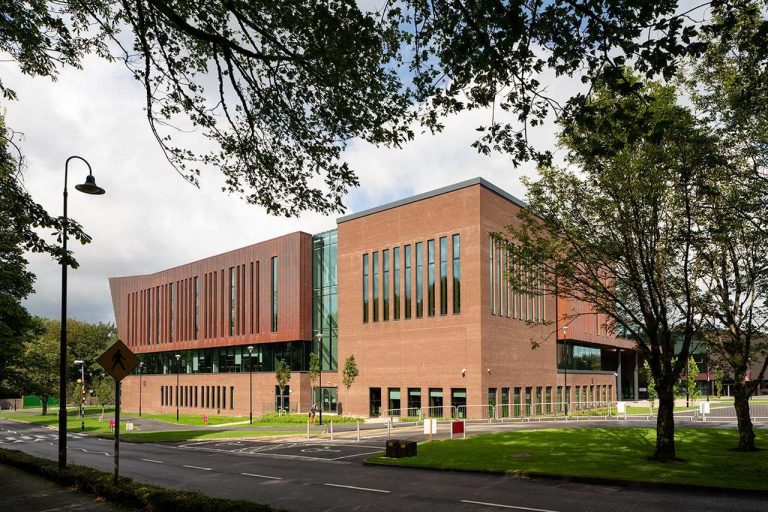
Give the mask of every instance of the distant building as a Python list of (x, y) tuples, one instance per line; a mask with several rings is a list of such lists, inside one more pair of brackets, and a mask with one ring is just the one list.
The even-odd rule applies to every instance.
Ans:
[[(504, 277), (506, 267), (526, 273), (489, 235), (514, 222), (523, 202), (486, 181), (478, 178), (337, 219), (337, 230), (311, 235), (300, 231), (149, 275), (110, 278), (110, 284), (119, 336), (144, 361), (139, 394), (139, 375), (128, 376), (123, 383), (123, 407), (138, 410), (140, 395), (143, 411), (172, 412), (178, 403), (183, 413), (247, 415), (250, 409), (249, 370), (253, 369), (253, 412), (257, 415), (279, 409), (307, 411), (314, 400), (328, 413), (335, 413), (342, 401), (344, 413), (363, 416), (428, 414), (436, 416), (536, 415), (561, 410), (568, 395), (572, 410), (622, 398), (633, 399), (638, 397), (637, 355), (632, 342), (607, 334), (600, 315), (586, 314), (563, 321), (572, 312), (589, 313), (587, 304), (555, 297), (550, 289), (529, 295), (513, 293)], [(311, 351), (320, 351), (323, 369), (322, 385), (313, 398), (306, 372)], [(273, 370), (280, 358), (289, 363), (293, 373), (288, 390), (280, 397)], [(347, 393), (340, 380), (344, 362), (353, 353), (361, 373)], [(527, 276), (535, 285), (538, 276)]]

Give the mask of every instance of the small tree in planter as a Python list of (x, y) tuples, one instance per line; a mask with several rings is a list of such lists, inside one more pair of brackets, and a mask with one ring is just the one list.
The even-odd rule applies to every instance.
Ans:
[(291, 376), (291, 372), (290, 368), (283, 358), (276, 364), (275, 374), (277, 383), (280, 393), (281, 398), (280, 409), (279, 414), (282, 414), (284, 410), (284, 391), (288, 384), (290, 380)]

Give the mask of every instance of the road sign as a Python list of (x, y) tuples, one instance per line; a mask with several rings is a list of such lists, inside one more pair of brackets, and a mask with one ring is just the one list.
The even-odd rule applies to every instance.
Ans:
[(112, 376), (115, 381), (120, 381), (139, 365), (139, 360), (122, 341), (118, 340), (98, 358), (97, 362)]

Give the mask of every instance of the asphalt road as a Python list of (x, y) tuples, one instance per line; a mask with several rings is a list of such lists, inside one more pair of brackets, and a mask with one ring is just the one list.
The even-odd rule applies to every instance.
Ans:
[[(358, 444), (347, 441), (307, 442), (216, 441), (155, 444), (121, 444), (121, 475), (157, 485), (199, 491), (217, 497), (252, 500), (288, 510), (335, 511), (373, 510), (392, 511), (469, 511), (514, 510), (550, 512), (583, 511), (739, 511), (768, 511), (768, 497), (744, 496), (737, 492), (720, 492), (648, 489), (572, 483), (560, 481), (520, 479), (506, 476), (365, 466), (361, 463), (368, 454), (383, 450), (383, 441), (368, 439)], [(22, 423), (0, 420), (0, 447), (21, 450), (37, 456), (53, 459), (57, 457), (56, 431)], [(113, 468), (113, 442), (87, 436), (72, 435), (68, 441), (69, 461), (109, 471)]]

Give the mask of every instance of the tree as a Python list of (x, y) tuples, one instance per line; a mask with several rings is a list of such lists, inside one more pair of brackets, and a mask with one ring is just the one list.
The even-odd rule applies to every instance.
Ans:
[[(527, 199), (529, 207), (520, 211), (520, 226), (508, 226), (506, 241), (516, 261), (524, 263), (550, 291), (557, 289), (560, 296), (586, 302), (597, 313), (608, 316), (608, 329), (627, 333), (649, 364), (659, 398), (654, 459), (675, 460), (674, 429), (674, 388), (688, 360), (692, 337), (699, 327), (700, 317), (697, 302), (693, 217), (703, 170), (714, 166), (713, 141), (688, 110), (676, 104), (675, 89), (638, 81), (627, 73), (626, 80), (632, 84), (632, 93), (618, 97), (611, 87), (597, 86), (593, 100), (585, 105), (583, 115), (564, 125), (560, 141), (567, 150), (571, 169), (542, 168), (540, 180), (529, 184)], [(510, 272), (512, 287), (524, 293), (537, 293), (522, 279)]]
[(768, 109), (768, 79), (765, 22), (757, 5), (752, 2), (733, 19), (727, 30), (712, 38), (703, 59), (693, 65), (688, 87), (695, 105), (701, 109), (710, 128), (722, 142), (719, 150), (728, 156), (727, 165), (718, 168), (708, 178), (710, 186), (705, 192), (710, 207), (701, 212), (702, 235), (699, 239), (699, 264), (702, 270), (701, 282), (705, 292), (701, 297), (706, 340), (711, 352), (732, 371), (734, 379), (733, 393), (739, 432), (738, 450), (755, 451), (755, 438), (748, 400), (756, 391), (768, 368), (768, 358), (752, 381), (746, 381), (750, 359), (759, 359), (768, 353), (768, 340), (764, 334), (768, 325), (768, 253), (764, 250), (768, 236), (768, 150), (768, 118), (765, 114)]
[[(261, 0), (196, 1), (159, 0), (67, 2), (8, 0), (3, 8), (0, 50), (14, 59), (25, 74), (55, 78), (61, 65), (78, 67), (88, 53), (122, 61), (146, 90), (146, 113), (151, 129), (168, 158), (185, 178), (196, 183), (201, 166), (217, 166), (227, 179), (225, 189), (278, 214), (295, 214), (307, 209), (329, 212), (342, 209), (341, 198), (358, 180), (341, 158), (349, 140), (357, 138), (376, 144), (398, 146), (413, 137), (412, 120), (433, 131), (442, 129), (441, 118), (462, 110), (487, 107), (512, 115), (509, 121), (492, 116), (475, 145), (480, 152), (505, 151), (517, 162), (535, 156), (546, 162), (549, 152), (527, 144), (528, 127), (540, 124), (551, 114), (576, 116), (589, 94), (577, 94), (563, 103), (552, 95), (545, 73), (578, 78), (589, 84), (604, 72), (620, 78), (623, 63), (632, 63), (648, 76), (672, 77), (682, 56), (700, 54), (706, 44), (700, 38), (701, 32), (719, 33), (744, 3), (735, 0), (716, 2), (725, 14), (723, 21), (693, 22), (693, 14), (706, 14), (707, 3), (683, 11), (675, 0), (654, 2), (555, 0), (527, 0), (509, 3), (405, 0), (388, 2), (377, 12), (364, 11), (353, 0), (278, 3)], [(215, 144), (210, 152), (200, 152), (194, 138), (175, 143), (179, 136), (173, 127), (196, 128)], [(7, 99), (15, 97), (15, 92), (0, 82), (0, 89)], [(618, 79), (614, 85), (624, 89), (631, 84)]]
[(24, 343), (24, 352), (16, 372), (20, 379), (22, 391), (26, 394), (39, 396), (42, 404), (42, 414), (46, 416), (49, 398), (58, 396), (59, 374), (59, 334), (57, 324), (52, 322), (36, 319), (42, 326), (42, 334), (33, 340)]
[(695, 401), (699, 399), (699, 393), (697, 389), (697, 378), (699, 374), (698, 366), (693, 356), (690, 356), (687, 368), (685, 385), (686, 393), (686, 397), (691, 401)]
[(276, 379), (279, 390), (280, 391), (281, 399), (280, 411), (282, 412), (284, 408), (283, 403), (283, 399), (284, 391), (288, 384), (291, 378), (291, 372), (290, 368), (283, 358), (276, 364), (275, 375)]
[(114, 404), (115, 400), (115, 384), (113, 379), (109, 375), (105, 375), (99, 379), (95, 385), (95, 395), (98, 403), (102, 408), (102, 416), (106, 405)]
[(657, 396), (656, 390), (655, 383), (652, 372), (648, 363), (648, 361), (644, 361), (642, 369), (643, 374), (647, 382), (646, 386), (650, 403), (651, 410), (653, 410)]
[(312, 401), (315, 402), (315, 388), (319, 378), (321, 370), (320, 363), (320, 358), (316, 352), (311, 352), (309, 357), (308, 376), (310, 382), (312, 393)]
[(345, 361), (345, 362), (342, 374), (342, 381), (346, 391), (345, 394), (345, 400), (348, 404), (348, 393), (351, 386), (360, 373), (355, 360), (354, 354), (350, 354), (350, 355)]
[(723, 371), (717, 367), (714, 371), (714, 381), (716, 396), (718, 399), (722, 397), (723, 380), (724, 376)]

